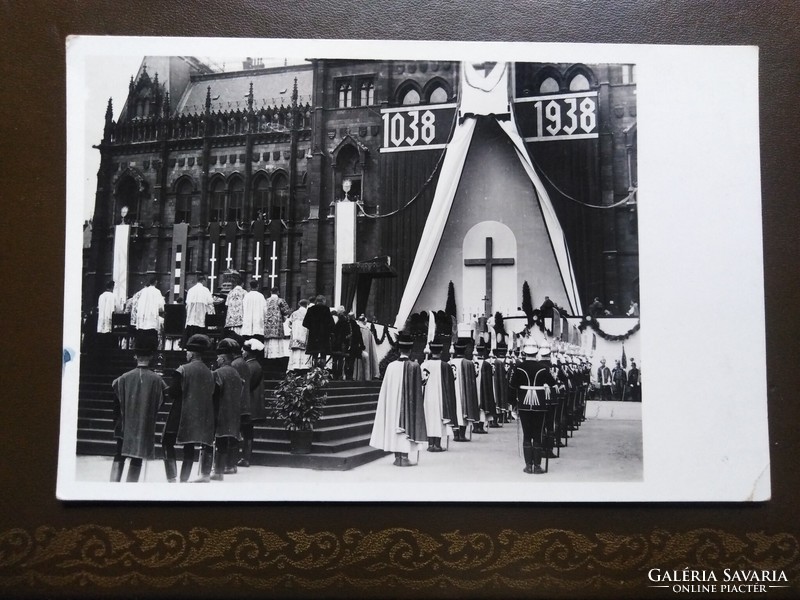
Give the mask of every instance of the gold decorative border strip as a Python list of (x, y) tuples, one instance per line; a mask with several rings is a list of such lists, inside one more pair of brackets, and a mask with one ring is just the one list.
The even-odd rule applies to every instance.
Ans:
[(711, 528), (672, 533), (658, 528), (647, 534), (585, 533), (556, 529), (526, 532), (505, 529), (493, 534), (452, 531), (434, 535), (414, 529), (392, 528), (375, 531), (348, 529), (343, 532), (294, 530), (283, 533), (259, 528), (240, 527), (219, 530), (196, 527), (188, 531), (143, 529), (126, 532), (112, 527), (88, 524), (72, 528), (38, 527), (32, 532), (18, 527), (0, 533), (0, 587), (94, 587), (107, 589), (134, 586), (162, 589), (189, 585), (220, 586), (257, 590), (288, 589), (397, 588), (421, 590), (443, 587), (466, 590), (494, 589), (527, 590), (629, 589), (647, 585), (647, 570), (656, 566), (664, 570), (713, 569), (777, 570), (785, 572), (793, 588), (800, 572), (800, 542), (791, 533), (754, 533), (734, 534)]

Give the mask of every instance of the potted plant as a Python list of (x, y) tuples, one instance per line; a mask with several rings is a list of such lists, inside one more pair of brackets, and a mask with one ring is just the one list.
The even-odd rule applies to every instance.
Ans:
[(313, 429), (314, 423), (321, 417), (327, 398), (326, 387), (329, 381), (329, 374), (325, 369), (314, 367), (304, 374), (287, 373), (286, 377), (280, 382), (275, 392), (275, 399), (271, 409), (272, 415), (281, 422), (284, 428), (289, 432), (291, 453), (296, 454), (307, 454), (311, 452)]

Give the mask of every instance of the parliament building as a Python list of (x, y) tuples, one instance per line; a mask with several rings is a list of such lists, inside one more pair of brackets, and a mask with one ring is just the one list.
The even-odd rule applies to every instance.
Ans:
[[(213, 293), (224, 291), (224, 274), (236, 271), (269, 287), (277, 287), (290, 304), (319, 293), (382, 323), (394, 323), (437, 190), (445, 155), (458, 123), (471, 116), (459, 108), (465, 81), (463, 63), (442, 61), (313, 60), (269, 68), (259, 59), (247, 58), (239, 71), (223, 71), (196, 57), (146, 57), (137, 73), (131, 74), (127, 99), (117, 114), (109, 100), (102, 140), (95, 145), (101, 156), (90, 242), (85, 250), (84, 308), (93, 307), (108, 280), (124, 283), (123, 296), (128, 298), (154, 276), (171, 303), (180, 298), (200, 274), (207, 275)], [(515, 123), (529, 160), (541, 181), (563, 232), (580, 303), (571, 312), (582, 315), (596, 296), (608, 306), (613, 299), (621, 314), (639, 294), (637, 210), (637, 146), (635, 65), (518, 63), (507, 64), (508, 114), (493, 114), (498, 120), (477, 125), (460, 179), (451, 185), (493, 190), (473, 199), (502, 223), (511, 225), (518, 216), (514, 188), (502, 188), (516, 178), (499, 150), (478, 155), (481, 144), (514, 147), (497, 133), (504, 123)], [(521, 305), (521, 281), (515, 281), (516, 297), (495, 298), (496, 311)], [(522, 271), (518, 278), (530, 281), (534, 305), (540, 304), (548, 290)], [(445, 276), (431, 295), (444, 309), (450, 276)], [(468, 67), (488, 74), (496, 63)], [(352, 227), (338, 227), (336, 220), (352, 219)], [(464, 216), (450, 211), (450, 221)], [(344, 202), (351, 212), (336, 210)], [(120, 280), (120, 259), (126, 275)]]

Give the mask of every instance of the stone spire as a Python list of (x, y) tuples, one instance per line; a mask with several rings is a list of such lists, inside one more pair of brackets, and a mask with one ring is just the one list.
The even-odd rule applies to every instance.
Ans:
[(207, 88), (207, 93), (205, 103), (205, 109), (206, 113), (210, 113), (211, 109), (211, 88), (209, 85)]
[(252, 80), (249, 85), (249, 92), (247, 96), (247, 99), (248, 109), (251, 113), (253, 110), (253, 106), (254, 96), (253, 85)]

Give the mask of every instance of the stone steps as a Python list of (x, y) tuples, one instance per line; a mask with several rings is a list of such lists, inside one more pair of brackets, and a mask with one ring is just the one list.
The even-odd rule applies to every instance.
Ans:
[[(380, 388), (380, 381), (363, 382), (331, 381), (328, 390), (328, 399), (321, 418), (315, 425), (311, 453), (306, 455), (290, 454), (289, 433), (273, 418), (255, 426), (252, 465), (306, 468), (328, 470), (347, 470), (381, 457), (386, 453), (368, 446)], [(102, 364), (97, 366), (90, 358), (82, 357), (79, 393), (77, 454), (113, 455), (115, 448), (113, 436), (113, 395), (110, 382), (134, 365), (132, 353), (118, 350)], [(168, 382), (174, 369), (185, 360), (185, 353), (165, 352), (162, 364), (167, 367), (160, 369)], [(172, 402), (167, 400), (158, 415), (156, 426), (156, 454), (161, 459), (160, 438)], [(278, 379), (265, 380), (265, 402), (270, 403)]]

